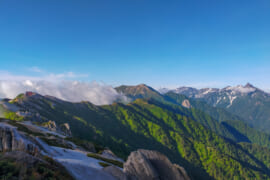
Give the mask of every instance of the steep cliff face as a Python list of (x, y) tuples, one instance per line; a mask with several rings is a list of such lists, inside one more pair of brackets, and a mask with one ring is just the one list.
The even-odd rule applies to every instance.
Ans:
[(39, 147), (32, 142), (28, 139), (22, 134), (18, 132), (16, 127), (10, 125), (2, 122), (1, 124), (0, 122), (0, 151), (4, 152), (9, 151), (20, 151), (27, 152), (31, 154), (37, 154), (39, 151)]
[(146, 180), (168, 180), (166, 179), (175, 180), (188, 180), (190, 179), (184, 169), (178, 165), (176, 165), (172, 164), (168, 158), (164, 155), (156, 151), (144, 150), (140, 149), (140, 150), (132, 152), (128, 158), (128, 159), (124, 165), (124, 173), (126, 173), (129, 177), (133, 179)]

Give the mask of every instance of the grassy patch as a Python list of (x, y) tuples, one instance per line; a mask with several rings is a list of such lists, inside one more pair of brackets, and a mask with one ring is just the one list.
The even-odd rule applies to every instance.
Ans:
[(73, 179), (62, 165), (58, 163), (52, 159), (48, 157), (43, 158), (46, 162), (39, 160), (31, 162), (25, 161), (19, 161), (14, 157), (5, 157), (2, 155), (0, 155), (0, 179), (7, 180), (15, 180), (20, 179), (35, 180), (40, 179), (61, 180), (59, 179), (71, 180)]
[(59, 142), (55, 139), (49, 139), (44, 137), (40, 137), (41, 141), (42, 140), (49, 145), (52, 146), (60, 147), (70, 149), (70, 146), (68, 146), (60, 142)]
[(121, 168), (123, 168), (123, 163), (119, 161), (105, 158), (99, 155), (95, 154), (88, 153), (87, 156), (90, 157), (104, 161), (112, 164), (117, 166)]
[(7, 123), (13, 126), (17, 127), (17, 130), (20, 131), (24, 132), (30, 135), (39, 136), (46, 136), (42, 133), (34, 132), (30, 130), (25, 126), (14, 121), (8, 121)]
[(13, 178), (18, 177), (19, 173), (19, 168), (17, 167), (16, 166), (15, 162), (10, 162), (7, 160), (1, 160), (0, 163), (0, 179), (15, 179)]
[(14, 112), (9, 111), (5, 111), (4, 113), (4, 117), (7, 119), (18, 121), (23, 121), (24, 119), (24, 117), (20, 116), (19, 116)]
[(98, 162), (100, 166), (101, 165), (103, 167), (107, 167), (112, 165), (102, 162)]
[(93, 150), (92, 146), (94, 146), (95, 151), (97, 152), (101, 152), (105, 149), (104, 147), (97, 144), (96, 143), (85, 140), (80, 139), (72, 137), (69, 137), (65, 138), (65, 139), (72, 142), (78, 146), (82, 147), (86, 150), (92, 152)]
[(73, 116), (73, 118), (83, 123), (85, 124), (83, 125), (87, 125), (87, 122), (82, 118), (77, 116)]

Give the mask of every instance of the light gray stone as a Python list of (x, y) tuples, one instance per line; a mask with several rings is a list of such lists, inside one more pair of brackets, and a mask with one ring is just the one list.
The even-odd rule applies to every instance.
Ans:
[(172, 164), (168, 158), (164, 155), (156, 151), (145, 150), (139, 149), (139, 150), (132, 152), (128, 158), (128, 159), (124, 165), (124, 172), (130, 177), (136, 177), (136, 179), (141, 180), (190, 180), (184, 168)]
[(39, 147), (34, 143), (30, 140), (28, 139), (22, 134), (17, 131), (17, 128), (6, 123), (0, 123), (0, 150), (1, 152), (12, 151), (22, 151), (27, 152), (31, 154), (37, 154), (39, 151)]

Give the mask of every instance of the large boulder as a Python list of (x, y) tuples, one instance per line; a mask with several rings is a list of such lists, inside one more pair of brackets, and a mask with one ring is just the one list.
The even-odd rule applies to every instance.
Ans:
[(31, 154), (37, 154), (39, 151), (39, 147), (33, 142), (29, 139), (28, 139), (22, 134), (17, 131), (17, 128), (6, 123), (0, 123), (0, 150), (1, 152), (12, 151), (22, 151), (27, 152)]
[(103, 171), (107, 172), (108, 173), (115, 177), (116, 179), (121, 180), (131, 180), (121, 169), (115, 166), (109, 166), (104, 168), (103, 167)]
[(139, 149), (139, 150), (132, 152), (128, 158), (128, 159), (124, 165), (124, 172), (131, 178), (129, 179), (148, 180), (166, 180), (170, 179), (171, 180), (188, 180), (190, 179), (184, 169), (178, 165), (176, 165), (172, 164), (168, 158), (164, 155), (156, 151), (145, 150)]

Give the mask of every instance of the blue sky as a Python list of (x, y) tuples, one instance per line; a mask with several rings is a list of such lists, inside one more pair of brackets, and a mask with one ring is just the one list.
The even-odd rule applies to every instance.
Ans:
[(270, 89), (270, 0), (264, 0), (176, 0), (165, 1), (155, 0), (76, 0), (49, 0), (45, 1), (29, 0), (1, 0), (0, 5), (0, 76), (5, 77), (25, 78), (62, 76), (64, 78), (85, 81), (97, 81), (112, 85), (145, 83), (155, 87), (175, 87), (185, 85), (200, 87), (222, 87), (228, 85), (244, 84), (250, 82), (264, 89)]

